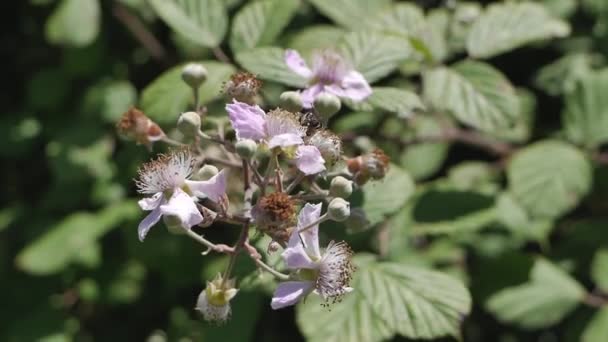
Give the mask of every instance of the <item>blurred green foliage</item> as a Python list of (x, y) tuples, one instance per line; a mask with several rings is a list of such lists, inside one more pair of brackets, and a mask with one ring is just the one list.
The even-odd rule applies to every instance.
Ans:
[[(217, 340), (240, 341), (329, 340), (364, 341), (461, 335), (464, 341), (608, 341), (608, 219), (608, 161), (604, 146), (608, 141), (607, 76), (608, 4), (605, 0), (470, 1), (260, 0), (29, 0), (3, 3), (7, 29), (2, 33), (5, 56), (0, 133), (2, 187), (0, 217), (0, 341), (154, 341)], [(348, 103), (330, 125), (346, 139), (350, 156), (379, 145), (394, 161), (385, 182), (371, 183), (353, 195), (353, 206), (367, 210), (368, 226), (327, 228), (329, 237), (347, 239), (363, 255), (358, 256), (357, 291), (329, 312), (312, 301), (293, 310), (271, 311), (267, 301), (274, 282), (255, 273), (251, 262), (243, 261), (239, 295), (233, 302), (233, 319), (224, 327), (211, 326), (199, 319), (192, 308), (205, 283), (226, 265), (226, 258), (216, 255), (200, 256), (200, 247), (158, 228), (143, 244), (137, 240), (136, 227), (141, 217), (132, 180), (138, 167), (151, 155), (144, 147), (117, 139), (113, 125), (129, 107), (137, 105), (170, 133), (179, 113), (192, 104), (190, 90), (178, 77), (185, 61), (202, 61), (210, 74), (199, 95), (216, 121), (223, 117), (222, 83), (237, 69), (247, 69), (267, 81), (261, 94), (266, 105), (276, 105), (279, 92), (305, 83), (282, 62), (283, 48), (296, 48), (307, 58), (315, 48), (337, 48), (374, 86), (374, 95), (362, 103)], [(231, 242), (238, 232), (231, 226), (209, 230), (208, 238)], [(459, 280), (470, 288), (473, 310), (468, 318), (459, 316), (469, 310), (468, 293)], [(262, 239), (257, 246), (263, 251), (268, 243)]]

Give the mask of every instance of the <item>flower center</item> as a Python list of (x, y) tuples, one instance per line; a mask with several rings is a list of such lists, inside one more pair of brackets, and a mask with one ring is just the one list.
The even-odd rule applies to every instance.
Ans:
[(298, 274), (301, 279), (307, 281), (311, 281), (315, 282), (317, 279), (319, 275), (319, 270), (315, 269), (301, 269)]
[(348, 71), (348, 66), (340, 55), (334, 52), (328, 51), (324, 51), (323, 53), (317, 54), (313, 57), (313, 72), (314, 74), (313, 83), (322, 83), (327, 85), (332, 84), (340, 83)]

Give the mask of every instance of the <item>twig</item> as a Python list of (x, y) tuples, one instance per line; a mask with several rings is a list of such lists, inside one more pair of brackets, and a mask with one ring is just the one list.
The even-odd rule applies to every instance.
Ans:
[(233, 253), (234, 249), (231, 247), (221, 244), (215, 244), (199, 235), (191, 229), (186, 229), (188, 230), (185, 230), (187, 235), (191, 238), (203, 245), (207, 247), (210, 251), (211, 250), (222, 253)]
[(301, 181), (305, 179), (306, 175), (300, 172), (299, 172), (295, 178), (293, 180), (287, 187), (284, 191), (284, 192), (288, 194), (295, 189), (296, 186), (300, 184)]
[(140, 20), (137, 16), (133, 15), (125, 6), (118, 2), (114, 2), (113, 11), (114, 16), (127, 28), (135, 38), (148, 52), (153, 58), (162, 63), (166, 63), (167, 59), (166, 51), (162, 45)]
[(170, 145), (175, 146), (184, 146), (186, 145), (178, 141), (174, 140), (170, 138), (165, 135), (165, 136), (162, 137), (160, 141), (161, 141)]
[(219, 46), (212, 48), (212, 51), (215, 57), (220, 61), (228, 64), (232, 64), (231, 60), (230, 59), (222, 49), (220, 46)]
[(608, 299), (606, 298), (593, 293), (587, 293), (583, 299), (583, 303), (587, 305), (592, 307), (599, 308), (606, 306), (608, 303)]

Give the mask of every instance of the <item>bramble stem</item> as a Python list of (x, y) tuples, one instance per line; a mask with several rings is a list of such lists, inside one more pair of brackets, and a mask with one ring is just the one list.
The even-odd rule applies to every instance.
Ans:
[(298, 174), (293, 180), (287, 187), (284, 191), (284, 192), (288, 194), (292, 191), (293, 191), (295, 187), (301, 183), (301, 181), (305, 179), (306, 175), (300, 172)]
[(322, 215), (316, 220), (306, 226), (299, 229), (298, 232), (299, 233), (305, 232), (306, 231), (323, 222), (327, 221), (329, 218), (327, 214), (328, 213), (326, 213)]
[(184, 146), (186, 145), (178, 141), (172, 139), (166, 136), (162, 136), (164, 137), (159, 141), (161, 141), (168, 144), (168, 145), (177, 146)]

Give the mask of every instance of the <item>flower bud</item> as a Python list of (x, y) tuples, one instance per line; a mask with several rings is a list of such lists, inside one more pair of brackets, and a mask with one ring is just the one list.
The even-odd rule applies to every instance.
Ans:
[(235, 149), (238, 155), (242, 158), (246, 160), (247, 160), (253, 157), (257, 150), (257, 143), (252, 140), (248, 139), (244, 139), (236, 142), (235, 147)]
[(280, 107), (291, 112), (296, 113), (303, 109), (303, 103), (299, 92), (293, 91), (285, 91), (280, 96)]
[(359, 185), (363, 185), (371, 178), (378, 180), (384, 178), (389, 167), (390, 163), (390, 158), (380, 149), (375, 149), (373, 152), (347, 160), (347, 166), (349, 171), (353, 173), (355, 182)]
[(207, 78), (208, 73), (206, 69), (202, 64), (196, 63), (188, 63), (182, 70), (181, 76), (183, 81), (187, 84), (194, 89), (198, 89), (200, 86)]
[(219, 273), (218, 276), (212, 281), (207, 283), (207, 287), (199, 295), (195, 309), (201, 313), (204, 319), (210, 322), (221, 324), (225, 323), (230, 318), (231, 314), (230, 300), (235, 297), (238, 291), (235, 287), (235, 283), (234, 279), (224, 281)]
[(320, 152), (328, 167), (332, 166), (341, 159), (342, 153), (342, 142), (339, 136), (330, 131), (326, 129), (319, 129), (308, 139), (307, 143), (316, 147)]
[(200, 129), (201, 125), (201, 118), (199, 114), (193, 111), (189, 112), (182, 113), (178, 119), (177, 124), (177, 128), (184, 136), (189, 137), (193, 137), (197, 135)]
[(327, 211), (329, 219), (339, 222), (345, 221), (350, 215), (350, 203), (345, 200), (341, 198), (337, 197), (330, 201), (328, 207), (328, 211)]
[(353, 191), (353, 182), (341, 176), (337, 176), (331, 180), (329, 192), (329, 196), (337, 197), (345, 199), (351, 195)]
[(314, 101), (313, 105), (316, 111), (325, 124), (328, 120), (341, 109), (341, 103), (340, 99), (336, 96), (326, 92), (324, 92), (317, 95)]
[(219, 172), (218, 168), (213, 165), (207, 164), (203, 166), (202, 166), (196, 174), (195, 179), (198, 180), (207, 180), (214, 176), (218, 174)]

